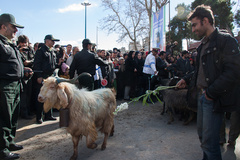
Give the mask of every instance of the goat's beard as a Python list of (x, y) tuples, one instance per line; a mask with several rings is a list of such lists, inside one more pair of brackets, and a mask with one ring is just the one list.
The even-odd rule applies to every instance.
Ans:
[(47, 100), (45, 101), (43, 106), (45, 114), (46, 113), (52, 108), (55, 108), (59, 110), (60, 109), (60, 105), (58, 105), (57, 101), (58, 103), (59, 99), (57, 100), (50, 99), (52, 100), (48, 99), (45, 99)]
[(44, 107), (44, 112), (47, 113), (53, 106), (53, 105), (49, 99), (48, 99), (44, 102), (43, 109)]

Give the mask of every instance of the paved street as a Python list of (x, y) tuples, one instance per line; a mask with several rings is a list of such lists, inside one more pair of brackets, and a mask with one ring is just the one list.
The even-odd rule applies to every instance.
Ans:
[[(182, 121), (178, 121), (176, 117), (174, 122), (170, 125), (167, 124), (168, 118), (168, 114), (160, 115), (163, 106), (159, 103), (143, 107), (139, 101), (135, 104), (130, 104), (129, 109), (118, 113), (118, 114), (115, 118), (115, 132), (114, 136), (109, 138), (106, 150), (101, 151), (101, 144), (103, 140), (103, 135), (99, 134), (97, 141), (98, 147), (92, 150), (87, 148), (85, 143), (86, 141), (84, 137), (82, 141), (80, 141), (78, 149), (79, 153), (78, 159), (85, 160), (201, 160), (202, 154), (196, 130), (196, 122), (194, 121), (185, 127)], [(71, 136), (63, 129), (59, 128), (58, 121), (47, 121), (40, 125), (35, 124), (35, 119), (31, 120), (25, 120), (19, 119), (19, 129), (17, 130), (16, 143), (23, 145), (25, 149), (15, 152), (21, 154), (20, 160), (65, 160), (70, 158), (73, 152), (73, 146)], [(225, 144), (222, 149), (223, 160), (240, 160), (240, 138), (238, 138), (235, 150)], [(55, 116), (58, 117), (58, 112), (54, 112)], [(124, 101), (118, 101), (118, 104), (122, 103)]]

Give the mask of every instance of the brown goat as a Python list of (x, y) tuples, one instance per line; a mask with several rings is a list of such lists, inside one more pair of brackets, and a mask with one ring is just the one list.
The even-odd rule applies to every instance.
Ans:
[(97, 145), (95, 142), (97, 138), (97, 127), (104, 135), (104, 140), (101, 147), (102, 151), (106, 148), (107, 140), (108, 136), (113, 134), (114, 123), (113, 119), (114, 119), (113, 111), (114, 112), (116, 108), (116, 101), (115, 97), (113, 93), (110, 89), (100, 89), (92, 91), (88, 91), (85, 89), (78, 89), (75, 85), (65, 82), (57, 84), (55, 77), (50, 77), (45, 80), (40, 92), (38, 96), (38, 101), (44, 103), (44, 111), (47, 112), (52, 108), (58, 108), (56, 109), (65, 108), (69, 108), (69, 124), (66, 130), (72, 135), (72, 139), (74, 146), (74, 152), (71, 158), (71, 160), (77, 159), (78, 153), (78, 144), (80, 139), (84, 136), (86, 137), (86, 143), (87, 147), (93, 149), (97, 147)]

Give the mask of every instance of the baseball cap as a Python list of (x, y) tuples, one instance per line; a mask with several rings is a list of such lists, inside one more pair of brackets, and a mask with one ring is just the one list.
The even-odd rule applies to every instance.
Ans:
[(92, 44), (90, 40), (88, 39), (84, 39), (82, 42), (82, 44)]
[(24, 28), (24, 26), (22, 26), (16, 23), (15, 17), (11, 14), (5, 13), (1, 15), (0, 16), (0, 23), (6, 23), (6, 22), (11, 24), (18, 28)]
[(55, 39), (51, 34), (47, 35), (46, 35), (44, 39), (45, 40), (59, 41), (61, 41), (59, 39)]

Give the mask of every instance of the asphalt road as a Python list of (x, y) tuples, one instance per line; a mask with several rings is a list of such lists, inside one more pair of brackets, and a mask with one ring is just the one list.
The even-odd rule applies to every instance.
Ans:
[[(202, 160), (202, 154), (196, 130), (196, 121), (191, 122), (189, 125), (185, 126), (182, 121), (175, 120), (171, 125), (167, 125), (168, 115), (160, 115), (163, 106), (159, 103), (153, 104), (155, 105), (143, 106), (139, 101), (135, 104), (130, 104), (129, 109), (118, 113), (118, 114), (115, 118), (115, 131), (114, 136), (109, 138), (106, 150), (101, 151), (101, 144), (103, 140), (103, 135), (99, 134), (97, 141), (98, 147), (92, 150), (87, 148), (85, 143), (86, 139), (84, 138), (80, 141), (78, 149), (78, 159), (85, 160)], [(48, 121), (41, 124), (35, 124), (35, 119), (27, 120), (19, 119), (19, 125), (15, 141), (19, 144), (24, 146), (24, 150), (15, 151), (21, 155), (20, 160), (65, 160), (70, 158), (73, 153), (73, 146), (71, 136), (66, 133), (65, 129), (59, 128), (59, 121)], [(223, 145), (222, 150), (223, 160), (240, 160), (240, 138), (238, 138), (235, 149), (227, 146), (227, 144)], [(58, 112), (54, 112), (54, 116), (58, 117)], [(118, 104), (122, 103), (124, 101), (118, 101)]]

